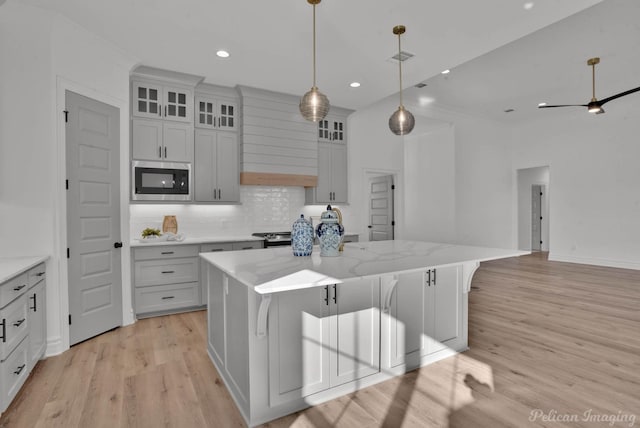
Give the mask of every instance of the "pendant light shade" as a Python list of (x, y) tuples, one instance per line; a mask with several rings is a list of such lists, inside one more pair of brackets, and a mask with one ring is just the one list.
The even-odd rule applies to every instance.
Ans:
[(302, 115), (306, 120), (317, 122), (326, 116), (330, 108), (330, 104), (328, 98), (317, 89), (316, 82), (316, 24), (315, 11), (316, 5), (320, 3), (321, 0), (307, 0), (307, 2), (313, 6), (313, 86), (301, 99), (299, 107)]
[(410, 112), (404, 108), (402, 100), (402, 69), (401, 46), (401, 34), (405, 33), (406, 29), (404, 25), (398, 25), (393, 28), (393, 34), (398, 35), (398, 52), (399, 74), (399, 84), (400, 104), (398, 108), (391, 116), (389, 120), (389, 129), (396, 135), (404, 135), (408, 134), (413, 130), (415, 123), (415, 119), (411, 112)]

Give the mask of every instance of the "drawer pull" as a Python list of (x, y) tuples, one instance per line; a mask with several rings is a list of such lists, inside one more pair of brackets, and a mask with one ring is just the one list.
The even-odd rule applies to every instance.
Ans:
[(160, 273), (165, 274), (171, 274), (176, 272), (174, 271), (163, 271)]
[(20, 366), (19, 365), (16, 371), (14, 371), (14, 374), (19, 375), (25, 367), (26, 365), (24, 364)]
[(175, 296), (166, 296), (162, 297), (162, 300), (166, 300), (175, 298)]
[(44, 270), (43, 272), (39, 272), (35, 274), (36, 276), (40, 277), (44, 275), (45, 274)]
[(26, 318), (22, 318), (24, 319), (21, 319), (13, 323), (13, 326), (18, 327), (23, 324), (26, 320)]
[(174, 251), (168, 251), (164, 252), (161, 252), (162, 255), (169, 255), (174, 254)]
[(252, 249), (254, 248), (250, 246), (248, 247), (243, 247), (242, 250), (245, 250)]
[(215, 249), (212, 249), (208, 251), (210, 252), (219, 252), (224, 251), (223, 249), (219, 248)]
[(3, 343), (6, 343), (6, 319), (3, 318), (2, 323), (1, 321), (2, 331), (2, 338), (1, 338)]
[(24, 284), (13, 288), (14, 291), (19, 291), (23, 289), (25, 286), (26, 288), (26, 284)]

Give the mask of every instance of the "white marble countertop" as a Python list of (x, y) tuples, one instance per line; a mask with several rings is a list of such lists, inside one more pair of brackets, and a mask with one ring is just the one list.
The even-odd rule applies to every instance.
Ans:
[(47, 260), (50, 256), (26, 256), (24, 257), (0, 257), (0, 283), (7, 281), (14, 277), (19, 275), (37, 265)]
[(317, 245), (310, 257), (294, 257), (290, 247), (278, 247), (242, 252), (200, 253), (201, 257), (260, 294), (265, 294), (321, 286), (385, 274), (391, 274), (458, 264), (464, 262), (479, 262), (528, 254), (529, 252), (510, 249), (465, 246), (415, 241), (392, 240), (394, 241), (361, 242), (345, 244), (343, 254), (337, 257), (321, 257)]
[(213, 243), (234, 242), (263, 241), (263, 238), (243, 235), (241, 236), (233, 236), (199, 237), (186, 237), (183, 241), (153, 240), (143, 240), (139, 238), (132, 238), (130, 246), (133, 247), (142, 247), (164, 245), (179, 245), (200, 244)]

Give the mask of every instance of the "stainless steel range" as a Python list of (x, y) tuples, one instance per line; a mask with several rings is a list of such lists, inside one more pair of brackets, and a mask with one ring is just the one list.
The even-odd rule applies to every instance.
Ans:
[(280, 246), (291, 246), (291, 232), (267, 232), (265, 233), (253, 233), (252, 236), (264, 238), (264, 244), (265, 248), (269, 247)]

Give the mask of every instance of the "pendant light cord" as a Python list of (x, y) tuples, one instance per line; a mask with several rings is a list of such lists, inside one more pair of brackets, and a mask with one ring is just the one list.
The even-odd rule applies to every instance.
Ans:
[(316, 85), (316, 4), (313, 4), (313, 86), (315, 89)]
[(592, 101), (596, 101), (595, 92), (595, 64), (592, 64), (592, 92), (593, 96), (592, 97)]
[(402, 65), (401, 44), (401, 34), (398, 34), (398, 51), (399, 73), (399, 85), (400, 103), (400, 107), (403, 107), (402, 88)]

